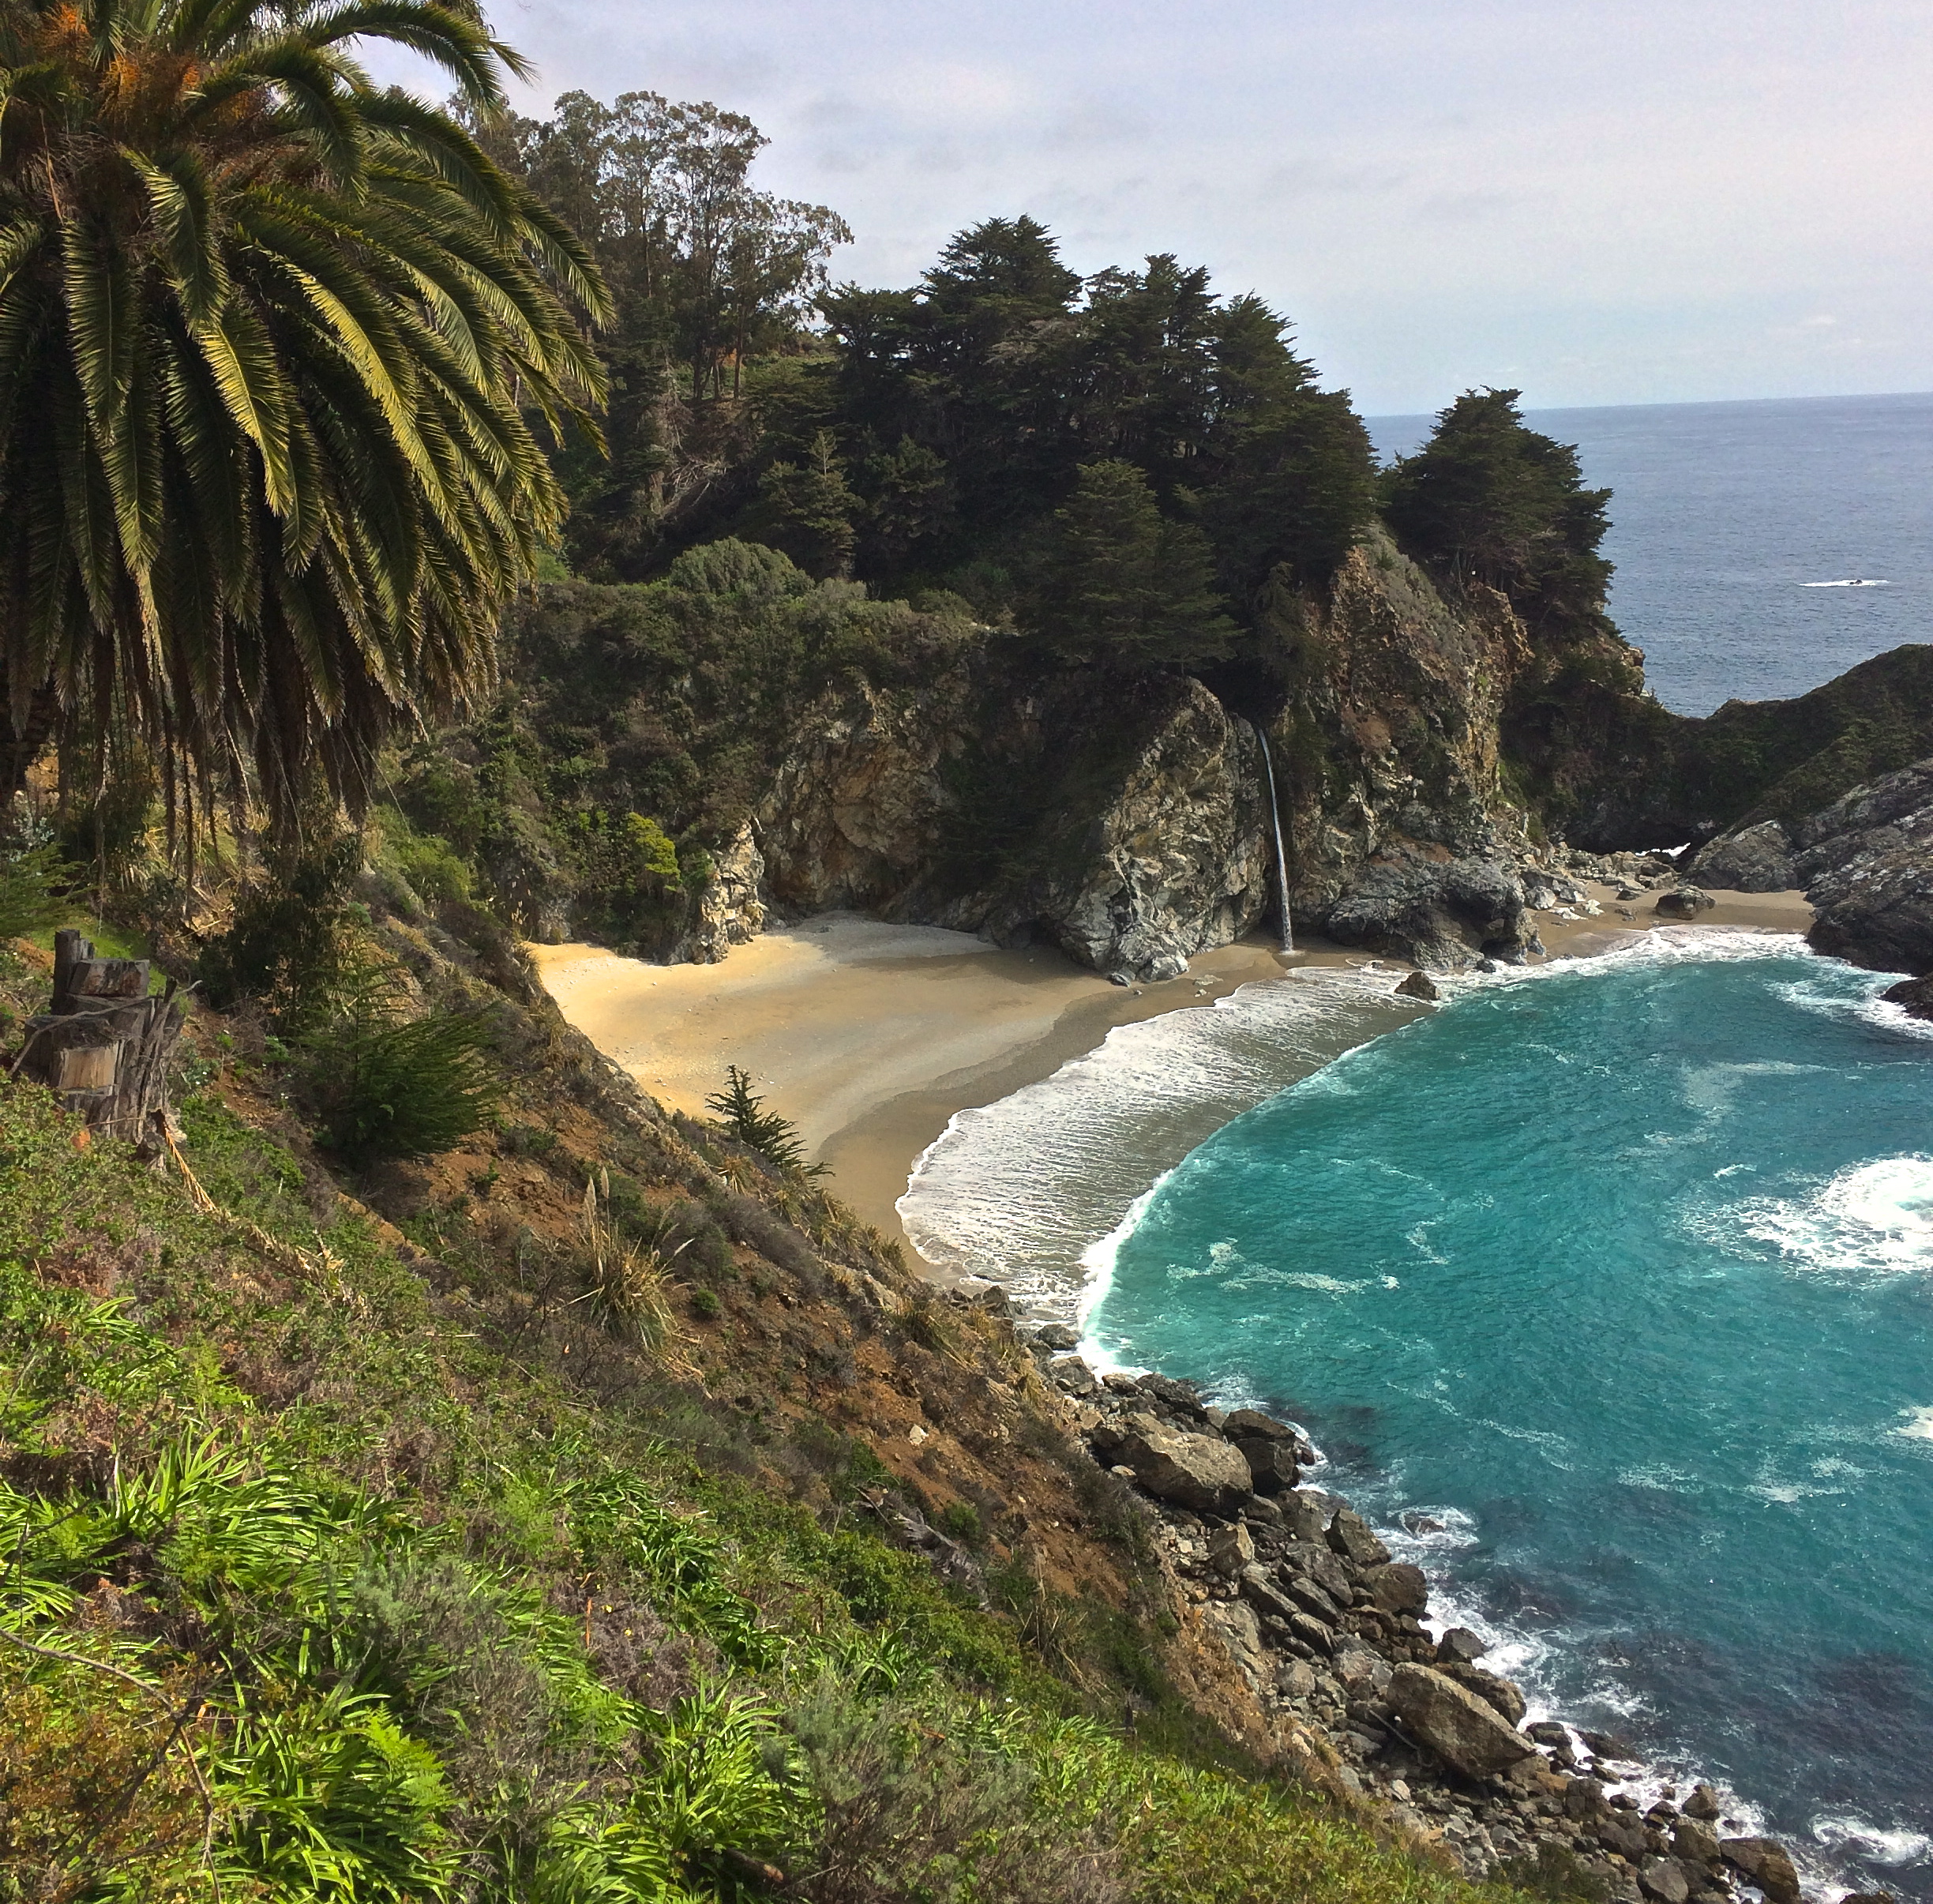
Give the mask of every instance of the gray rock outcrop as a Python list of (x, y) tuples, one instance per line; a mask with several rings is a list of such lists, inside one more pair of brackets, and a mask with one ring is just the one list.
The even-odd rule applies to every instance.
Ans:
[(766, 911), (760, 895), (766, 868), (749, 822), (741, 825), (728, 844), (713, 857), (713, 877), (698, 896), (694, 922), (680, 950), (685, 960), (708, 964), (723, 960), (731, 946), (749, 943), (764, 928)]
[(1855, 790), (1798, 827), (1794, 868), (1818, 914), (1808, 936), (1817, 948), (1872, 969), (1901, 971), (1920, 976), (1933, 971), (1933, 760), (1927, 759)]
[(1789, 890), (1797, 884), (1792, 862), (1792, 843), (1781, 822), (1769, 819), (1717, 837), (1703, 848), (1687, 869), (1688, 877), (1703, 888), (1755, 893)]
[(1529, 938), (1522, 884), (1515, 867), (1498, 858), (1432, 858), (1417, 849), (1396, 849), (1353, 874), (1346, 892), (1330, 907), (1322, 924), (1326, 934), (1342, 943), (1403, 956), (1430, 965), (1456, 966), (1469, 963), (1473, 950), (1512, 962), (1520, 961)]
[[(1141, 685), (1130, 705), (1110, 708), (1105, 730), (1075, 700), (1000, 708), (998, 733), (979, 685), (961, 676), (916, 694), (861, 691), (810, 712), (760, 805), (756, 823), (773, 899), (799, 912), (847, 908), (976, 933), (1006, 945), (1044, 939), (1091, 967), (1147, 982), (1177, 976), (1195, 952), (1229, 942), (1256, 924), (1269, 902), (1260, 762), (1252, 733), (1198, 682), (1177, 679)], [(1048, 815), (1027, 814), (1023, 839), (1003, 843), (1000, 817), (979, 811), (974, 775), (1030, 786)]]
[(1199, 1512), (1229, 1513), (1252, 1492), (1248, 1464), (1240, 1452), (1220, 1437), (1169, 1431), (1148, 1414), (1132, 1414), (1126, 1419), (1123, 1436), (1110, 1451), (1119, 1463), (1132, 1470), (1140, 1484), (1156, 1497)]
[(1429, 1667), (1405, 1662), (1393, 1670), (1387, 1692), (1390, 1705), (1413, 1736), (1468, 1778), (1481, 1778), (1503, 1771), (1536, 1753), (1536, 1745), (1502, 1719), (1488, 1703), (1447, 1676)]
[(1796, 1872), (1788, 1852), (1773, 1840), (1758, 1837), (1735, 1837), (1721, 1839), (1719, 1849), (1725, 1861), (1739, 1870), (1764, 1893), (1769, 1904), (1801, 1904), (1801, 1892)]

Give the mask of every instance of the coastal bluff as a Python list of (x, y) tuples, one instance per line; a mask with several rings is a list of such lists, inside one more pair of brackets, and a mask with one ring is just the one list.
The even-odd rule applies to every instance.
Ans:
[[(539, 590), (509, 630), (507, 739), (460, 732), (398, 791), (413, 824), (456, 839), (477, 835), (472, 862), (525, 937), (547, 944), (585, 939), (655, 961), (715, 963), (769, 927), (833, 910), (971, 933), (1003, 948), (1045, 944), (1126, 984), (1173, 978), (1195, 956), (1258, 930), (1293, 931), (1441, 970), (1534, 955), (1537, 911), (1578, 902), (1575, 877), (1631, 877), (1662, 851), (1706, 847), (1702, 883), (1755, 892), (1790, 884), (1792, 830), (1854, 787), (1933, 752), (1933, 648), (1901, 648), (1794, 702), (1732, 703), (1703, 721), (1671, 714), (1644, 691), (1642, 659), (1600, 614), (1555, 625), (1525, 613), (1503, 591), (1423, 565), (1372, 522), (1323, 588), (1276, 587), (1244, 655), (1225, 663), (1117, 675), (1096, 666), (1042, 669), (1022, 631), (971, 620), (963, 605), (875, 603), (852, 583), (812, 581), (774, 552), (737, 545), (700, 566), (715, 594), (681, 582), (665, 597), (725, 649), (712, 673), (670, 674), (649, 588), (571, 581)], [(805, 671), (790, 695), (724, 679), (784, 614), (849, 644), (852, 664)], [(719, 817), (709, 845), (688, 849), (639, 820), (647, 849), (619, 846), (609, 814), (662, 783), (703, 787)], [(612, 802), (593, 847), (560, 833), (539, 787), (567, 745), (575, 784), (602, 787)]]
[(1774, 818), (1758, 821), (1721, 835), (1703, 849), (1690, 869), (1690, 877), (1709, 886), (1752, 892), (1801, 887), (1818, 914), (1807, 936), (1817, 949), (1874, 970), (1907, 971), (1912, 979), (1886, 995), (1921, 1017), (1933, 1016), (1933, 757), (1855, 787), (1831, 804), (1787, 827)]

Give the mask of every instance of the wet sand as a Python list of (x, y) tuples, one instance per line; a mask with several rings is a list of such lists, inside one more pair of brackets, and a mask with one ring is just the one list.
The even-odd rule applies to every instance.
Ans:
[[(828, 1166), (837, 1194), (888, 1236), (903, 1237), (895, 1206), (918, 1156), (959, 1110), (994, 1102), (1098, 1046), (1114, 1027), (1213, 1001), (1243, 984), (1325, 965), (1368, 966), (1372, 955), (1314, 942), (1292, 959), (1258, 937), (1197, 956), (1183, 978), (1123, 989), (1045, 947), (1004, 951), (966, 934), (833, 913), (764, 935), (715, 965), (654, 966), (586, 944), (532, 945), (529, 949), (565, 1016), (666, 1106), (701, 1117), (732, 1063), (749, 1072), (772, 1108), (797, 1122), (811, 1155)], [(1548, 956), (1588, 956), (1657, 923), (1651, 896), (1628, 903), (1624, 920), (1610, 888), (1589, 888), (1604, 908), (1599, 917), (1536, 915)], [(1812, 914), (1800, 894), (1725, 895), (1698, 926), (1802, 932)], [(1387, 960), (1393, 986), (1406, 968)]]

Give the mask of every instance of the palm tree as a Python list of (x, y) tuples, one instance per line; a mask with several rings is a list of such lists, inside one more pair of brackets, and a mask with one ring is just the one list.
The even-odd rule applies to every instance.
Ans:
[(164, 766), (168, 793), (250, 784), (285, 834), (312, 784), (358, 808), (377, 747), (400, 724), (437, 716), (491, 684), (496, 614), (559, 529), (564, 501), (539, 435), (591, 422), (602, 380), (582, 326), (608, 320), (608, 299), (585, 247), (524, 187), (493, 164), (449, 112), (374, 84), (351, 55), (355, 42), (389, 41), (444, 68), (469, 111), (494, 115), (521, 60), (450, 0), (0, 0), (0, 801), (56, 732), (92, 734), (101, 772), (130, 742)]

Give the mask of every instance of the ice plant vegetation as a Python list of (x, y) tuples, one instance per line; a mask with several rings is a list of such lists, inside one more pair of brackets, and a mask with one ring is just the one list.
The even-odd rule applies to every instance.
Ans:
[(353, 808), (360, 805), (375, 749), (400, 723), (437, 713), (492, 682), (496, 613), (557, 532), (564, 501), (539, 438), (572, 423), (589, 429), (602, 377), (584, 329), (607, 316), (607, 297), (590, 255), (552, 212), (490, 161), (451, 113), (373, 83), (353, 55), (358, 41), (405, 47), (446, 72), (469, 110), (493, 114), (522, 62), (467, 13), (426, 0), (366, 0), (292, 7), (253, 0), (0, 0), (0, 797), (14, 790), (50, 737), (144, 749), (184, 795), (245, 777), (285, 827), (311, 774)]

